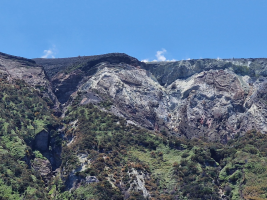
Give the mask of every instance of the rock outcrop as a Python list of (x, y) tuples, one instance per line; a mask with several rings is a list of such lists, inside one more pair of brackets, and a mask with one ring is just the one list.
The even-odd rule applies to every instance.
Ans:
[(47, 74), (50, 79), (55, 76), (58, 72), (62, 71), (69, 72), (73, 70), (78, 68), (82, 70), (87, 72), (87, 76), (90, 71), (90, 70), (94, 71), (94, 67), (98, 64), (104, 62), (106, 62), (116, 64), (123, 63), (130, 64), (134, 66), (138, 66), (142, 63), (135, 58), (134, 58), (123, 53), (111, 53), (107, 54), (91, 56), (84, 56), (65, 58), (48, 59), (40, 58), (33, 59), (34, 61), (40, 65), (42, 65)]
[(33, 60), (20, 57), (18, 57), (6, 54), (0, 52), (0, 78), (4, 78), (11, 82), (11, 83), (16, 80), (22, 80), (24, 81), (31, 86), (40, 91), (41, 94), (43, 98), (47, 98), (51, 100), (54, 104), (55, 110), (57, 110), (58, 109), (59, 103), (57, 99), (52, 90), (51, 84), (48, 79), (42, 66), (37, 65), (35, 61)]
[(90, 76), (96, 73), (99, 67), (101, 68), (102, 63), (118, 64), (123, 63), (135, 66), (141, 65), (141, 62), (136, 59), (125, 54), (119, 53), (111, 53), (109, 54), (100, 55), (94, 56), (88, 56), (72, 58), (54, 59), (33, 59), (40, 65), (42, 65), (47, 75), (51, 81), (53, 86), (53, 90), (58, 99), (60, 103), (66, 103), (68, 100), (71, 94), (77, 90), (77, 85), (82, 81), (83, 77)]
[(264, 133), (267, 133), (266, 110), (266, 93), (267, 59), (203, 59), (172, 62), (157, 62), (143, 63), (132, 57), (125, 54), (115, 53), (96, 56), (87, 56), (70, 58), (50, 59), (37, 59), (31, 60), (0, 53), (0, 73), (11, 81), (15, 79), (21, 79), (37, 89), (42, 88), (43, 96), (49, 97), (54, 103), (56, 109), (60, 115), (59, 104), (64, 110), (73, 99), (78, 99), (81, 104), (105, 102), (111, 102), (110, 112), (125, 118), (130, 122), (155, 131), (166, 131), (172, 134), (189, 138), (200, 137), (205, 137), (211, 140), (217, 140), (225, 142), (237, 134), (241, 134), (250, 129), (256, 129)]
[[(81, 62), (77, 65), (73, 62), (67, 66), (62, 66), (51, 78), (55, 93), (61, 103), (68, 104), (71, 100), (79, 96), (81, 104), (109, 101), (113, 104), (110, 109), (111, 112), (145, 128), (157, 131), (165, 131), (178, 136), (184, 136), (188, 138), (201, 137), (225, 142), (237, 134), (241, 134), (250, 129), (257, 129), (263, 132), (267, 131), (265, 95), (267, 63), (267, 59), (232, 59), (228, 60), (212, 59), (205, 59), (170, 62), (160, 62), (142, 63), (135, 59), (124, 54), (109, 54), (98, 57), (80, 57)], [(40, 60), (45, 63), (53, 62), (53, 59)], [(46, 68), (48, 74), (51, 66), (47, 64)], [(36, 58), (37, 64), (41, 61)], [(58, 64), (60, 60), (55, 59)]]
[(45, 182), (49, 182), (50, 179), (51, 181), (52, 175), (52, 167), (49, 161), (50, 160), (38, 158), (35, 158), (32, 164), (32, 168), (36, 170), (42, 177)]
[(95, 177), (97, 176), (87, 176), (85, 180), (85, 181), (87, 184), (96, 183), (100, 181)]

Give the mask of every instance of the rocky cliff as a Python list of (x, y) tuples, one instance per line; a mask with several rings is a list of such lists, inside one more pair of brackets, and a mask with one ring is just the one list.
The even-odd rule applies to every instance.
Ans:
[(34, 60), (33, 60), (6, 54), (0, 52), (0, 78), (4, 78), (6, 79), (11, 83), (15, 81), (13, 80), (22, 80), (26, 82), (26, 83), (40, 91), (40, 94), (41, 92), (43, 98), (47, 98), (51, 100), (51, 105), (52, 107), (52, 104), (56, 111), (59, 105), (58, 101), (52, 90), (51, 84), (48, 80), (43, 67), (39, 65), (38, 66)]
[(128, 55), (118, 53), (95, 56), (53, 59), (27, 59), (0, 53), (0, 171), (2, 175), (0, 179), (0, 198), (53, 199), (189, 199), (251, 199), (252, 195), (260, 199), (266, 198), (267, 171), (266, 167), (267, 151), (266, 119), (267, 59), (205, 59), (170, 62), (157, 62), (143, 63)]
[(58, 59), (35, 59), (38, 65), (45, 65), (44, 70), (49, 74), (54, 92), (60, 102), (66, 105), (78, 96), (78, 91), (81, 105), (91, 102), (112, 102), (109, 112), (125, 118), (131, 123), (137, 124), (148, 129), (158, 131), (165, 131), (172, 135), (183, 136), (188, 138), (201, 137), (211, 140), (225, 142), (237, 134), (241, 134), (251, 129), (256, 129), (265, 133), (267, 129), (266, 97), (265, 93), (267, 85), (267, 59), (203, 59), (172, 62), (159, 62), (143, 63), (125, 54), (107, 54), (99, 56)]

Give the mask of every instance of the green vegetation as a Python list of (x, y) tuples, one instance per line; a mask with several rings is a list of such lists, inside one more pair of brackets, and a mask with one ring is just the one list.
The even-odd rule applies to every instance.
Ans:
[(267, 189), (266, 191), (267, 176), (266, 165), (267, 159), (266, 154), (267, 156), (267, 136), (262, 134), (255, 131), (251, 131), (245, 134), (247, 135), (229, 142), (229, 145), (224, 150), (224, 158), (221, 162), (221, 166), (224, 166), (219, 175), (219, 179), (221, 183), (221, 186), (230, 190), (229, 195), (232, 199), (240, 199), (240, 194), (246, 199), (253, 199), (258, 200), (267, 198)]
[[(173, 199), (177, 197), (188, 199), (220, 199), (220, 191), (227, 195), (229, 199), (240, 199), (240, 195), (248, 198), (246, 199), (264, 199), (266, 194), (265, 179), (267, 155), (267, 137), (254, 131), (248, 132), (245, 136), (232, 140), (226, 145), (206, 142), (198, 139), (188, 140), (184, 140), (173, 137), (167, 137), (163, 134), (159, 133), (155, 134), (131, 125), (127, 125), (126, 121), (117, 117), (98, 110), (98, 108), (90, 104), (89, 105), (69, 108), (65, 119), (68, 126), (66, 136), (76, 137), (76, 140), (65, 148), (68, 160), (64, 161), (62, 166), (68, 168), (67, 162), (74, 165), (69, 167), (69, 169), (74, 169), (78, 167), (79, 163), (77, 156), (82, 153), (87, 154), (90, 161), (87, 170), (79, 172), (78, 175), (82, 177), (91, 176), (97, 176), (100, 182), (98, 184), (108, 180), (115, 191), (120, 192), (115, 194), (128, 195), (131, 200), (137, 198), (134, 193), (135, 189), (128, 193), (130, 187), (133, 189), (134, 176), (130, 175), (132, 170), (137, 170), (138, 174), (149, 174), (149, 178), (145, 179), (145, 186), (152, 199)], [(106, 198), (95, 195), (94, 199), (104, 199)], [(97, 187), (94, 184), (90, 184), (90, 187)], [(70, 152), (74, 152), (72, 156), (68, 156)], [(73, 158), (73, 162), (70, 162), (69, 158)], [(78, 197), (71, 196), (73, 199)]]
[(30, 144), (33, 140), (37, 133), (44, 129), (49, 129), (58, 125), (58, 120), (53, 116), (47, 104), (39, 95), (38, 91), (28, 87), (29, 86), (22, 81), (17, 80), (15, 84), (11, 84), (2, 80), (0, 83), (0, 131), (1, 135), (5, 135), (16, 134), (25, 140), (26, 144)]
[[(111, 197), (114, 199), (120, 199), (125, 192), (131, 198), (135, 199), (140, 194), (129, 192), (129, 188), (134, 188), (134, 176), (128, 174), (137, 169), (138, 174), (149, 174), (150, 178), (144, 180), (147, 190), (154, 199), (171, 199), (178, 195), (186, 197), (190, 196), (194, 197), (189, 185), (195, 184), (195, 189), (200, 191), (196, 197), (205, 199), (209, 197), (218, 198), (218, 187), (212, 183), (217, 174), (217, 165), (211, 156), (209, 149), (204, 149), (205, 144), (201, 140), (191, 141), (181, 140), (175, 137), (169, 138), (160, 133), (156, 135), (145, 130), (131, 125), (127, 125), (126, 121), (110, 114), (101, 111), (96, 107), (91, 104), (77, 107), (74, 103), (74, 106), (67, 111), (65, 119), (66, 124), (70, 124), (67, 127), (66, 137), (76, 138), (74, 142), (64, 147), (62, 155), (62, 165), (67, 173), (66, 180), (71, 171), (79, 167), (79, 160), (77, 156), (81, 154), (87, 154), (91, 164), (87, 169), (75, 174), (81, 177), (93, 176), (97, 176), (100, 182), (95, 185), (102, 184), (108, 180), (116, 197)], [(110, 199), (110, 195), (108, 198), (98, 196), (106, 192), (104, 188), (93, 198), (100, 199)], [(197, 143), (203, 143), (196, 148)], [(207, 178), (202, 178), (204, 172)]]
[(33, 153), (35, 157), (36, 158), (47, 159), (37, 150), (36, 149)]
[(249, 75), (249, 71), (250, 73), (249, 67), (240, 65), (233, 65), (232, 67), (234, 72), (237, 74), (239, 74), (243, 76), (245, 75)]
[[(255, 131), (251, 131), (230, 141), (225, 145), (218, 143), (212, 143), (198, 139), (187, 140), (173, 136), (169, 136), (164, 132), (153, 132), (128, 124), (126, 120), (102, 111), (94, 104), (80, 105), (81, 95), (80, 93), (68, 108), (62, 121), (55, 117), (50, 108), (51, 104), (50, 100), (44, 101), (37, 90), (28, 87), (24, 82), (17, 81), (13, 84), (1, 79), (0, 86), (0, 175), (0, 199), (56, 199), (60, 200), (89, 199), (101, 200), (110, 199), (185, 199), (221, 199), (221, 194), (225, 194), (227, 199), (245, 199), (258, 200), (267, 198), (267, 135), (262, 134)], [(34, 148), (35, 135), (43, 130), (48, 131), (53, 145), (49, 144), (50, 154), (53, 148), (62, 148), (60, 158), (62, 162), (60, 168), (61, 172), (46, 182), (40, 173), (31, 168), (31, 164), (35, 158), (48, 159), (47, 152), (41, 152)], [(111, 103), (107, 100), (97, 105), (103, 108), (109, 109)], [(61, 123), (65, 133), (63, 141), (57, 129)], [(75, 180), (77, 184), (71, 185), (71, 180)], [(148, 192), (149, 196), (143, 197), (144, 192)]]
[(12, 84), (1, 78), (0, 85), (0, 175), (0, 199), (45, 199), (49, 198), (43, 181), (40, 175), (33, 170), (29, 168), (30, 159), (36, 157), (43, 157), (41, 153), (36, 150), (33, 154), (30, 146), (33, 145), (35, 136), (41, 129), (50, 129), (55, 126), (60, 122), (53, 116), (46, 103), (40, 96), (38, 91), (31, 88), (22, 81), (17, 80)]

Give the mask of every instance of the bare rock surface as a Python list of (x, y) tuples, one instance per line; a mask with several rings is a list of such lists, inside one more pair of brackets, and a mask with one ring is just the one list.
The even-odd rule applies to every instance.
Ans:
[(133, 191), (138, 191), (138, 190), (142, 191), (144, 198), (149, 198), (150, 196), (150, 195), (145, 186), (145, 182), (146, 176), (143, 172), (138, 172), (136, 169), (132, 168), (131, 172), (128, 172), (129, 175), (135, 177), (133, 181), (130, 185), (130, 189), (129, 187), (128, 192)]
[(108, 63), (120, 65), (120, 63), (131, 64), (129, 65), (137, 66), (141, 64), (141, 62), (134, 58), (125, 54), (121, 53), (112, 53), (108, 54), (92, 56), (88, 56), (68, 58), (48, 59), (44, 59), (40, 58), (34, 59), (39, 65), (42, 65), (48, 77), (51, 81), (53, 86), (53, 91), (58, 98), (59, 102), (63, 104), (67, 102), (71, 94), (77, 90), (77, 85), (82, 81), (85, 76), (90, 76), (96, 73), (99, 67), (101, 68), (102, 63)]
[(5, 78), (11, 82), (15, 80), (19, 79), (24, 81), (31, 86), (32, 86), (37, 89), (41, 92), (42, 96), (51, 99), (53, 103), (54, 101), (55, 108), (58, 108), (59, 104), (57, 99), (55, 95), (52, 90), (51, 84), (48, 79), (42, 66), (37, 65), (35, 61), (33, 60), (6, 54), (0, 52), (0, 78)]
[(1, 53), (0, 56), (0, 73), (3, 75), (1, 76), (5, 75), (10, 79), (21, 79), (25, 81), (27, 83), (33, 86), (38, 85), (45, 85), (47, 82), (44, 72), (43, 68), (37, 65), (36, 65), (35, 61), (28, 59), (12, 56), (5, 54)]
[(87, 176), (85, 181), (87, 184), (99, 182), (99, 180), (95, 177), (97, 176)]
[(133, 61), (128, 63), (121, 61), (111, 62), (100, 60), (95, 66), (85, 67), (74, 69), (68, 73), (60, 71), (52, 78), (53, 87), (57, 89), (56, 94), (59, 98), (65, 98), (61, 102), (67, 102), (76, 97), (78, 90), (82, 96), (80, 104), (85, 104), (90, 102), (96, 103), (108, 100), (113, 102), (110, 111), (119, 116), (123, 117), (136, 124), (151, 130), (160, 131), (165, 130), (170, 133), (179, 136), (184, 136), (188, 138), (201, 137), (205, 137), (213, 141), (218, 140), (224, 143), (235, 135), (251, 129), (257, 129), (264, 133), (267, 131), (266, 110), (266, 83), (267, 59), (230, 59), (226, 60), (214, 59), (202, 59), (196, 60), (170, 62), (160, 62), (142, 63)]
[(39, 172), (43, 179), (47, 182), (52, 178), (52, 167), (49, 161), (50, 160), (38, 158), (35, 158), (32, 164), (32, 168)]
[(43, 66), (49, 78), (51, 78), (55, 76), (58, 72), (63, 71), (69, 72), (76, 68), (80, 68), (83, 71), (89, 72), (90, 70), (94, 69), (94, 66), (102, 62), (116, 63), (117, 64), (124, 62), (123, 63), (131, 64), (135, 66), (139, 66), (141, 62), (134, 58), (123, 53), (111, 53), (107, 54), (90, 56), (84, 56), (65, 58), (59, 58), (51, 59), (39, 58), (33, 59), (36, 63)]
[(266, 103), (267, 79), (267, 59), (263, 58), (253, 59), (209, 59), (187, 60), (172, 62), (157, 62), (143, 63), (125, 54), (115, 53), (96, 56), (88, 56), (72, 58), (52, 59), (37, 59), (31, 60), (14, 57), (4, 54), (0, 54), (0, 70), (9, 77), (22, 79), (32, 85), (46, 85), (56, 102), (60, 102), (64, 110), (75, 98), (80, 100), (80, 104), (93, 103), (97, 104), (108, 101), (112, 103), (109, 112), (124, 118), (133, 123), (151, 130), (160, 131), (164, 130), (170, 134), (189, 138), (204, 137), (210, 140), (225, 142), (237, 134), (242, 134), (249, 129), (256, 129), (264, 133), (267, 132), (267, 107)]

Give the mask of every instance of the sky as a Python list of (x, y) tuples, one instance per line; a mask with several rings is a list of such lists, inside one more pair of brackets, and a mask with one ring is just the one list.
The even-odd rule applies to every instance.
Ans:
[(81, 0), (1, 0), (0, 5), (0, 52), (28, 58), (56, 58), (95, 55), (116, 52), (125, 53), (140, 60), (149, 61), (157, 60), (162, 61), (209, 58), (267, 58), (267, 0), (224, 0), (220, 1), (208, 0)]

